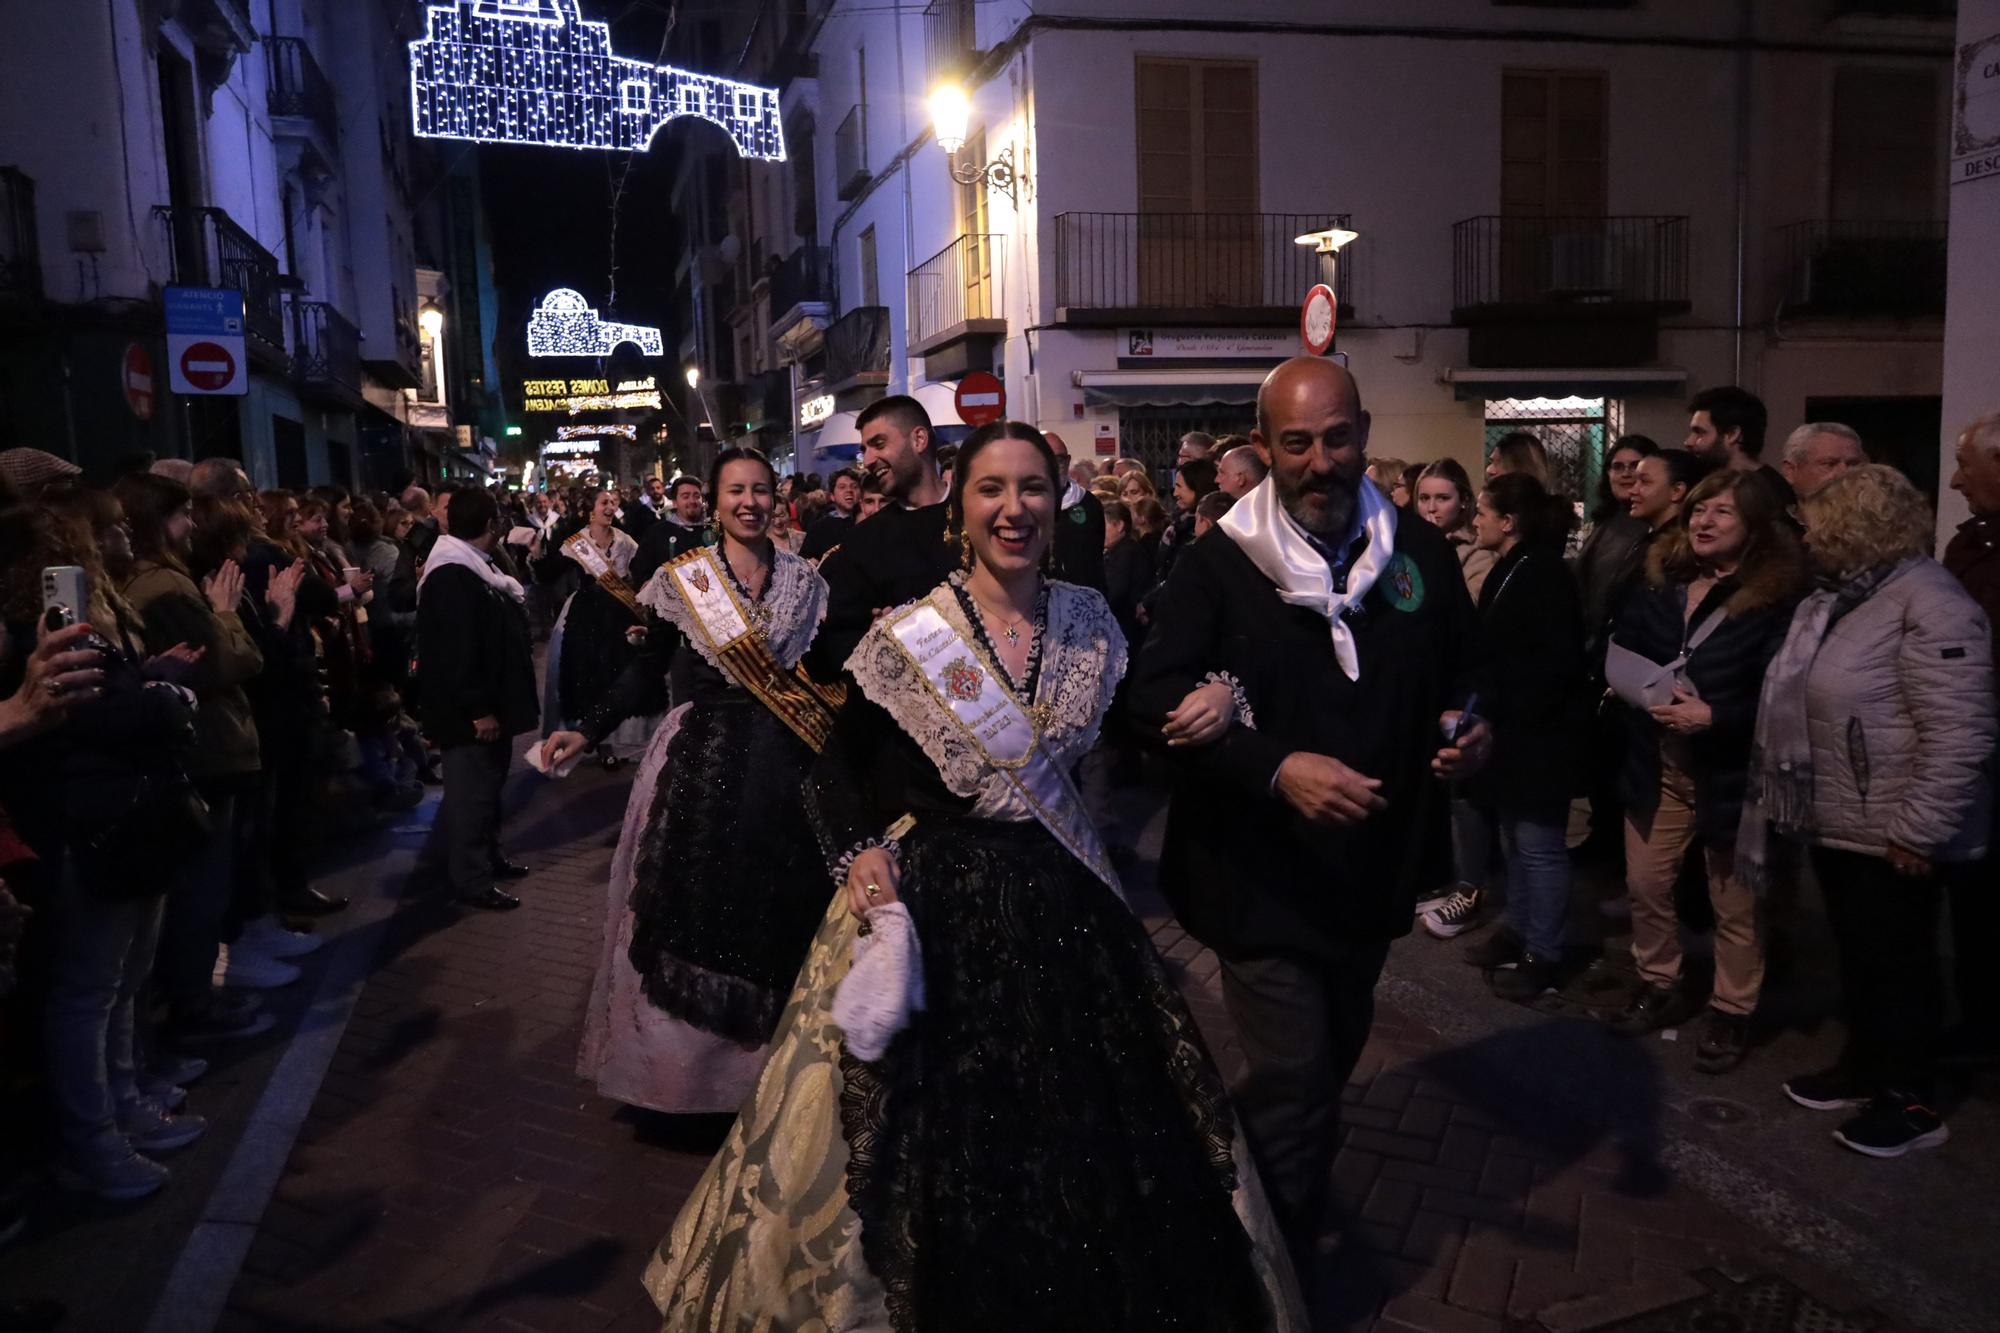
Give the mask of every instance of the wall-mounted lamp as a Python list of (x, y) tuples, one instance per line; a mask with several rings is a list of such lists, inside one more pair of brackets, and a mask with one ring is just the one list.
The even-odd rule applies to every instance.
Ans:
[(690, 366), (685, 370), (685, 378), (688, 388), (698, 390), (701, 375), (698, 367)]
[(423, 331), (435, 341), (439, 336), (445, 321), (443, 309), (436, 304), (427, 302), (419, 310), (418, 321)]
[(960, 161), (958, 156), (966, 141), (970, 114), (969, 100), (964, 90), (956, 84), (948, 83), (939, 86), (931, 95), (930, 106), (937, 143), (948, 154), (948, 167), (951, 178), (963, 185), (981, 183), (1005, 193), (1011, 202), (1018, 203), (1017, 191), (1020, 177), (1014, 166), (1012, 146), (1005, 148), (991, 161), (982, 166)]

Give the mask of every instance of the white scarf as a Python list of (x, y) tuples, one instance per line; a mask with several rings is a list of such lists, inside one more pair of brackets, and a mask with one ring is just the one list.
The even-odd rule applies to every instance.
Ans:
[(518, 581), (502, 573), (491, 558), (466, 541), (447, 534), (440, 534), (425, 563), (418, 585), (418, 595), (420, 600), (423, 582), (437, 570), (450, 565), (462, 566), (471, 570), (485, 583), (518, 603), (524, 602), (524, 589)]
[(1354, 637), (1344, 618), (1348, 610), (1358, 605), (1393, 558), (1396, 509), (1373, 482), (1365, 478), (1357, 488), (1356, 499), (1360, 520), (1368, 542), (1366, 551), (1349, 567), (1345, 591), (1336, 590), (1331, 568), (1283, 507), (1276, 492), (1275, 476), (1269, 476), (1234, 505), (1218, 524), (1274, 585), (1283, 603), (1311, 608), (1329, 621), (1334, 649), (1340, 667), (1350, 680), (1359, 680), (1359, 663)]
[(1085, 488), (1073, 480), (1069, 480), (1059, 506), (1059, 512), (1068, 510), (1080, 504), (1085, 493)]

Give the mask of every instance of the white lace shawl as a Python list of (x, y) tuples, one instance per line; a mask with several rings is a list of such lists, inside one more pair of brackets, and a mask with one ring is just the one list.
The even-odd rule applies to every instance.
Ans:
[[(629, 578), (632, 561), (638, 550), (638, 542), (621, 529), (613, 528), (611, 547), (605, 554), (611, 570), (621, 579)], [(581, 567), (581, 562), (565, 548), (563, 554)], [(587, 529), (581, 529), (581, 533), (587, 534)], [(589, 541), (589, 537), (585, 535), (584, 540)]]
[[(1046, 717), (1040, 748), (1058, 768), (1067, 773), (1091, 749), (1128, 662), (1127, 644), (1103, 596), (1092, 589), (1051, 580), (1035, 701)], [(868, 698), (886, 710), (935, 764), (946, 787), (958, 796), (975, 798), (974, 817), (1023, 823), (1036, 817), (1011, 780), (985, 763), (933, 689), (923, 681), (889, 629), (894, 613), (877, 621), (844, 664)], [(927, 598), (969, 645), (979, 642), (951, 586), (942, 583)]]
[[(776, 548), (770, 586), (761, 604), (769, 619), (762, 629), (774, 657), (788, 670), (796, 665), (812, 642), (827, 611), (827, 586), (811, 562)], [(733, 679), (733, 674), (719, 661), (665, 566), (660, 567), (639, 594), (639, 601), (681, 631), (689, 643), (715, 668)], [(718, 562), (726, 559), (716, 547), (716, 554)]]

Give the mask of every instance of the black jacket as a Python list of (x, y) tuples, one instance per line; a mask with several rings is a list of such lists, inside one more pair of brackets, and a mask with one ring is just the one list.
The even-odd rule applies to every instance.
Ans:
[(1138, 643), (1136, 615), (1140, 600), (1152, 588), (1152, 560), (1137, 540), (1129, 534), (1102, 553), (1106, 597), (1115, 617), (1130, 643)]
[[(1733, 844), (1737, 833), (1759, 700), (1766, 669), (1785, 639), (1797, 597), (1787, 594), (1773, 600), (1731, 578), (1720, 581), (1707, 594), (1691, 621), (1685, 615), (1688, 583), (1670, 581), (1662, 587), (1643, 577), (1626, 592), (1614, 617), (1613, 642), (1662, 665), (1678, 657), (1686, 640), (1713, 614), (1729, 617), (1695, 650), (1684, 671), (1691, 685), (1713, 711), (1712, 726), (1686, 738), (1686, 752), (1696, 791), (1696, 833), (1703, 838)], [(1630, 811), (1649, 814), (1659, 803), (1661, 726), (1645, 710), (1615, 702), (1627, 735), (1617, 794)]]
[(418, 620), (420, 718), (424, 735), (441, 748), (475, 741), (474, 721), (487, 715), (499, 718), (503, 737), (535, 730), (539, 713), (529, 630), (524, 607), (462, 566), (447, 566), (428, 575), (419, 593)]
[(829, 552), (846, 541), (857, 521), (854, 517), (831, 510), (813, 524), (804, 537), (798, 553), (804, 558), (816, 561), (821, 559)]
[(1562, 820), (1586, 766), (1589, 711), (1584, 688), (1583, 620), (1578, 593), (1558, 550), (1520, 546), (1499, 559), (1484, 581), (1479, 606), (1481, 631), (1480, 712), (1494, 730), (1494, 752), (1485, 770), (1468, 783), (1472, 794), (1503, 812), (1545, 820)]
[(961, 563), (958, 545), (947, 542), (944, 502), (915, 509), (887, 506), (856, 528), (822, 563), (819, 571), (828, 584), (828, 612), (804, 660), (808, 671), (818, 681), (839, 679), (846, 660), (872, 623), (877, 612), (925, 595)]
[[(1356, 635), (1361, 677), (1351, 682), (1337, 664), (1328, 623), (1312, 610), (1290, 606), (1223, 529), (1182, 551), (1131, 679), (1133, 714), (1152, 729), (1209, 672), (1227, 672), (1242, 684), (1254, 716), (1254, 728), (1240, 718), (1216, 744), (1166, 752), (1177, 762), (1176, 786), (1161, 863), (1164, 887), (1185, 928), (1228, 958), (1286, 955), (1316, 959), (1341, 958), (1343, 942), (1392, 938), (1410, 930), (1415, 891), (1449, 877), (1448, 791), (1428, 770), (1440, 745), (1439, 714), (1463, 702), (1476, 649), (1477, 620), (1455, 556), (1440, 533), (1425, 522), (1397, 524), (1398, 577), (1379, 579), (1349, 623)], [(1282, 760), (1295, 750), (1327, 754), (1382, 782), (1388, 809), (1354, 827), (1310, 825), (1274, 792)]]
[[(663, 518), (647, 528), (643, 536), (638, 537), (638, 548), (631, 563), (628, 584), (635, 592), (642, 590), (661, 566), (704, 543), (702, 530), (688, 527), (677, 521)], [(574, 564), (563, 557), (565, 564)]]
[(1603, 638), (1608, 634), (1611, 614), (1626, 585), (1641, 571), (1652, 533), (1648, 525), (1628, 512), (1615, 512), (1597, 523), (1579, 551), (1574, 569), (1580, 595), (1586, 643), (1601, 655)]
[(1107, 575), (1104, 558), (1104, 519), (1101, 503), (1085, 490), (1077, 504), (1061, 510), (1052, 541), (1054, 577), (1102, 592), (1107, 592)]

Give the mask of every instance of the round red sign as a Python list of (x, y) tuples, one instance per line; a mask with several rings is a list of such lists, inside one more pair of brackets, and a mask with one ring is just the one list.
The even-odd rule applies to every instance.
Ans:
[(135, 343), (128, 346), (123, 361), (123, 385), (129, 408), (139, 421), (148, 421), (153, 417), (154, 405), (153, 370), (149, 352), (143, 344)]
[(1335, 293), (1326, 284), (1317, 284), (1310, 289), (1302, 306), (1300, 321), (1301, 339), (1307, 350), (1315, 356), (1324, 354), (1332, 344), (1337, 323), (1338, 305)]
[(986, 372), (974, 372), (965, 376), (959, 383), (955, 392), (955, 407), (963, 424), (976, 427), (1002, 420), (1005, 410), (1005, 392), (1003, 383), (995, 376)]
[(204, 341), (189, 345), (183, 352), (181, 358), (181, 371), (187, 382), (199, 390), (219, 391), (232, 381), (236, 368), (233, 356), (228, 348), (216, 343)]

